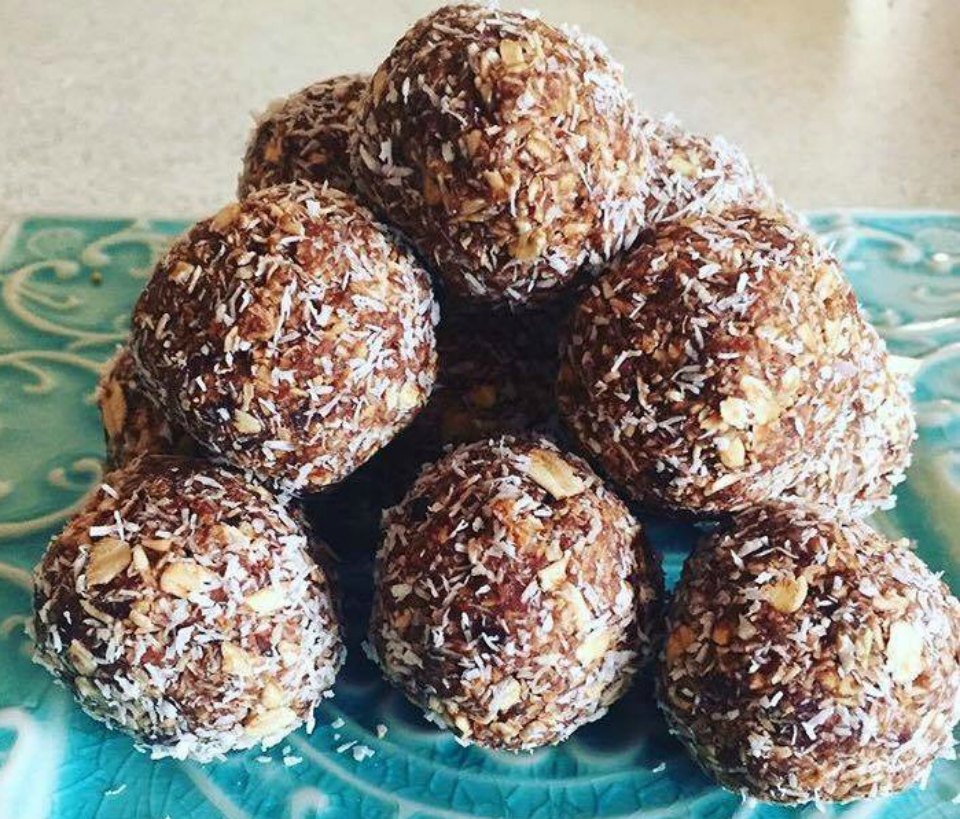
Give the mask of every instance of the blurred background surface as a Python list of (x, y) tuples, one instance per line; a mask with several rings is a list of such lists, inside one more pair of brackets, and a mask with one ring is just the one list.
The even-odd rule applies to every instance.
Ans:
[[(231, 198), (252, 116), (272, 99), (331, 74), (372, 70), (410, 23), (439, 4), (434, 0), (203, 0), (112, 0), (0, 0), (0, 211), (199, 217)], [(529, 0), (506, 7), (537, 7), (549, 22), (572, 22), (605, 40), (625, 69), (640, 106), (655, 113), (675, 112), (689, 127), (723, 134), (741, 144), (789, 202), (802, 209), (841, 206), (960, 208), (960, 0), (669, 0)]]

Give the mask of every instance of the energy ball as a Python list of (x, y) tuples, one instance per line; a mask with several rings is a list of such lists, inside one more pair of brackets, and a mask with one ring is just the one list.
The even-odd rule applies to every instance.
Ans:
[(325, 509), (350, 508), (350, 513), (369, 518), (362, 537), (336, 538), (354, 552), (358, 542), (378, 544), (381, 510), (400, 502), (424, 463), (438, 459), (449, 446), (473, 442), (504, 434), (517, 435), (531, 433), (550, 435), (557, 431), (554, 389), (556, 379), (558, 326), (565, 316), (565, 306), (555, 302), (545, 308), (529, 309), (520, 314), (475, 309), (449, 303), (441, 306), (441, 319), (435, 331), (439, 366), (437, 379), (428, 403), (408, 427), (350, 479), (344, 487), (319, 505)]
[(35, 573), (35, 658), (72, 692), (89, 716), (130, 734), (152, 756), (209, 761), (233, 750), (272, 745), (304, 723), (312, 727), (314, 708), (330, 689), (345, 654), (328, 578), (308, 554), (306, 533), (286, 506), (268, 491), (225, 468), (186, 458), (146, 456), (113, 473), (49, 546)]
[(575, 308), (563, 346), (558, 387), (559, 412), (575, 438), (621, 488), (639, 502), (700, 514), (734, 511), (769, 501), (829, 506), (860, 515), (887, 504), (908, 463), (915, 427), (906, 386), (890, 371), (884, 344), (859, 312), (855, 296), (834, 258), (814, 236), (780, 213), (741, 209), (662, 226), (653, 243), (639, 246), (589, 288)]
[(408, 250), (349, 196), (329, 187), (294, 183), (263, 189), (199, 223), (162, 258), (134, 310), (132, 350), (146, 382), (195, 439), (236, 466), (249, 469), (289, 493), (320, 489), (343, 478), (375, 453), (409, 423), (428, 397), (435, 377), (436, 358), (433, 329), (437, 312), (428, 275)]
[(128, 347), (123, 346), (105, 366), (97, 387), (96, 395), (104, 431), (107, 467), (112, 469), (123, 465), (143, 454), (163, 454), (200, 455), (199, 448), (182, 428), (168, 420), (165, 414), (153, 403), (141, 382)]
[(892, 542), (860, 523), (784, 508), (754, 511), (736, 518), (729, 530), (705, 538), (687, 561), (668, 616), (668, 635), (658, 677), (658, 699), (671, 727), (707, 771), (726, 787), (768, 802), (841, 802), (893, 793), (925, 780), (936, 757), (952, 753), (952, 730), (960, 715), (960, 606), (944, 583), (902, 542)]
[(303, 180), (316, 183), (326, 182), (343, 191), (352, 192), (354, 186), (347, 150), (347, 142), (360, 97), (367, 87), (370, 77), (363, 75), (346, 75), (331, 78), (315, 83), (285, 98), (273, 102), (258, 119), (248, 144), (238, 185), (238, 194), (241, 198), (257, 190), (275, 185)]
[(423, 470), (404, 500), (385, 514), (383, 542), (376, 562), (375, 597), (370, 640), (372, 651), (387, 677), (433, 720), (455, 732), (459, 739), (494, 748), (522, 750), (560, 742), (583, 724), (598, 718), (627, 688), (637, 667), (647, 658), (658, 623), (663, 578), (637, 521), (580, 458), (564, 454), (546, 440), (502, 438), (461, 446)]
[(669, 116), (662, 119), (647, 119), (642, 127), (651, 153), (645, 216), (646, 226), (654, 228), (665, 222), (720, 212), (735, 206), (756, 206), (762, 208), (776, 202), (769, 183), (757, 173), (741, 150), (721, 136), (706, 136), (686, 131), (675, 117)]
[(442, 8), (419, 21), (399, 41), (373, 77), (368, 93), (362, 97), (349, 147), (358, 188), (384, 217), (399, 227), (440, 274), (451, 294), (471, 300), (520, 306), (550, 297), (586, 267), (597, 265), (632, 243), (642, 224), (647, 156), (637, 114), (620, 71), (600, 42), (571, 29), (558, 30), (528, 13), (513, 13), (489, 6), (455, 5)]
[(554, 390), (557, 366), (558, 323), (562, 320), (556, 310), (528, 310), (522, 316), (455, 309), (445, 310), (436, 332), (439, 366), (437, 382), (429, 402), (410, 428), (433, 459), (446, 444), (470, 442), (503, 434), (514, 434), (546, 429), (555, 415)]

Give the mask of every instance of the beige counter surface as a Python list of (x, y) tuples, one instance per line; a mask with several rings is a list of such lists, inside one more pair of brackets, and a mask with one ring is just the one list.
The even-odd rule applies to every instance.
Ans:
[[(200, 216), (232, 197), (244, 143), (254, 113), (273, 98), (330, 74), (372, 69), (410, 22), (437, 4), (428, 0), (369, 2), (362, 0), (250, 0), (63, 2), (48, 0), (0, 0), (0, 213), (39, 212)], [(542, 0), (538, 7), (549, 22), (573, 22), (604, 39), (622, 63), (641, 107), (659, 113), (672, 110), (693, 128), (722, 133), (741, 144), (790, 202), (801, 209), (841, 206), (960, 208), (960, 2), (956, 0), (794, 0), (717, 2), (690, 0)]]

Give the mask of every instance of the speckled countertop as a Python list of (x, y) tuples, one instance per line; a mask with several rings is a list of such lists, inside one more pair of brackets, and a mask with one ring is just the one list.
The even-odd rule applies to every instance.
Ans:
[[(428, 0), (314, 0), (94, 1), (76, 3), (0, 0), (0, 213), (34, 212), (199, 216), (231, 198), (244, 142), (254, 113), (275, 97), (328, 74), (371, 69), (411, 21), (437, 4)], [(740, 143), (791, 203), (800, 208), (847, 206), (960, 208), (960, 3), (955, 0), (740, 0), (718, 3), (707, 0), (528, 0), (518, 5), (537, 6), (548, 21), (572, 22), (605, 39), (621, 63), (641, 106), (660, 114), (671, 109), (694, 128), (720, 132)]]

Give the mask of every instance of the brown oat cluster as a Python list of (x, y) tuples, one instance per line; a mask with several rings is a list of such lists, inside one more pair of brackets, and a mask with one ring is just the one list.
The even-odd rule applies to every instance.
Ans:
[(775, 204), (775, 198), (767, 180), (756, 172), (741, 150), (721, 136), (709, 136), (688, 132), (672, 115), (661, 119), (651, 118), (643, 121), (643, 130), (650, 152), (650, 157), (645, 214), (646, 225), (653, 228), (666, 222), (717, 213), (738, 206), (754, 206), (761, 209)]
[(596, 266), (631, 244), (642, 224), (647, 155), (636, 111), (617, 66), (600, 43), (571, 29), (558, 30), (528, 13), (506, 12), (491, 6), (457, 5), (444, 7), (419, 21), (404, 35), (373, 76), (368, 92), (361, 100), (350, 147), (358, 188), (379, 212), (403, 231), (435, 268), (453, 294), (476, 301), (522, 305), (552, 296), (587, 266)]
[(123, 346), (106, 365), (98, 383), (96, 396), (101, 415), (107, 454), (106, 461), (109, 468), (119, 467), (144, 454), (180, 455), (197, 455), (200, 449), (184, 430), (169, 420), (161, 409), (154, 405), (149, 392), (144, 389), (128, 347)]
[(383, 543), (377, 559), (375, 600), (370, 643), (384, 673), (434, 720), (454, 731), (461, 739), (490, 747), (520, 750), (560, 742), (582, 724), (597, 718), (626, 690), (635, 670), (649, 654), (657, 629), (663, 580), (638, 523), (581, 459), (562, 453), (547, 440), (502, 438), (462, 446), (423, 470), (404, 500), (385, 514)]
[(562, 357), (557, 391), (561, 414), (578, 441), (619, 485), (638, 501), (679, 510), (710, 513), (730, 512), (768, 501), (805, 502), (863, 514), (886, 503), (909, 462), (914, 425), (906, 390), (889, 369), (884, 344), (859, 312), (853, 292), (832, 256), (814, 236), (780, 213), (741, 209), (662, 226), (652, 243), (642, 245), (594, 283), (575, 308)]
[(317, 82), (285, 98), (272, 103), (258, 119), (248, 144), (238, 185), (238, 196), (242, 198), (259, 189), (300, 180), (317, 183), (327, 183), (343, 191), (352, 192), (354, 185), (347, 152), (348, 138), (361, 94), (366, 90), (370, 77), (363, 75), (343, 75)]
[(673, 729), (705, 768), (726, 787), (766, 801), (796, 803), (809, 801), (840, 802), (892, 793), (924, 780), (937, 756), (951, 752), (953, 727), (960, 713), (960, 602), (905, 544), (890, 542), (860, 522), (846, 523), (800, 510), (750, 512), (736, 519), (729, 529), (704, 540), (687, 562), (668, 617), (668, 634), (658, 681), (661, 706)]
[(226, 460), (296, 494), (337, 482), (369, 458), (410, 421), (429, 396), (437, 368), (433, 329), (437, 313), (427, 274), (408, 251), (349, 196), (331, 188), (295, 183), (261, 190), (196, 225), (160, 262), (134, 311), (131, 347), (144, 380), (195, 439)]
[(331, 686), (345, 655), (328, 580), (307, 552), (307, 535), (288, 508), (272, 494), (238, 474), (203, 461), (147, 455), (106, 477), (103, 486), (51, 543), (35, 575), (36, 659), (70, 689), (90, 716), (133, 735), (139, 745), (157, 757), (169, 756), (207, 761), (233, 750), (273, 744), (303, 723), (313, 724), (313, 710)]

